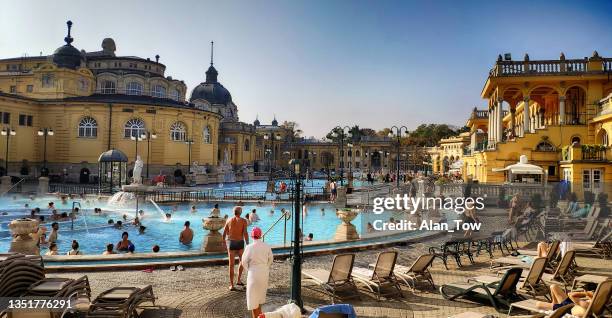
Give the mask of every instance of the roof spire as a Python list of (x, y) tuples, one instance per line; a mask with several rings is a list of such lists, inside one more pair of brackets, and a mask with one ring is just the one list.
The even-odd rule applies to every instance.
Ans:
[(64, 39), (67, 44), (67, 45), (71, 45), (72, 41), (73, 43), (73, 38), (71, 37), (71, 33), (72, 21), (69, 20), (66, 22), (68, 30), (67, 37), (66, 35), (65, 39)]
[(211, 67), (213, 65), (214, 49), (214, 41), (211, 41), (211, 59), (210, 63)]

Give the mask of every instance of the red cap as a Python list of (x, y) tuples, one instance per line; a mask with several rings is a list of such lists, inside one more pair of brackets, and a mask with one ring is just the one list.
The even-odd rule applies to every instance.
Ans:
[(251, 231), (251, 237), (255, 239), (258, 239), (262, 237), (262, 232), (261, 228), (257, 227), (253, 227)]

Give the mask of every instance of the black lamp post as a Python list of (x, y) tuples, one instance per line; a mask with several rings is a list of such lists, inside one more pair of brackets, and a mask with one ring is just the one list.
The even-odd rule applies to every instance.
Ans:
[(290, 301), (296, 304), (303, 312), (303, 303), (301, 295), (301, 274), (302, 256), (300, 244), (301, 242), (301, 231), (300, 226), (302, 190), (302, 176), (300, 160), (296, 159), (289, 160), (289, 166), (293, 168), (293, 170), (289, 170), (290, 174), (295, 180), (294, 195), (294, 215), (293, 219), (294, 223), (293, 242), (293, 253), (291, 279), (291, 297)]
[(37, 136), (42, 136), (44, 141), (43, 146), (43, 167), (41, 173), (42, 176), (48, 176), (47, 157), (47, 138), (48, 136), (52, 136), (54, 135), (54, 131), (52, 129), (48, 128), (43, 128), (38, 130), (37, 134), (39, 135)]
[(15, 136), (17, 132), (13, 129), (7, 128), (3, 128), (1, 132), (2, 136), (6, 136), (6, 144), (5, 163), (5, 175), (8, 176), (8, 170), (9, 152), (9, 144), (10, 136)]
[(402, 133), (403, 131), (405, 135), (408, 135), (408, 130), (406, 126), (402, 126), (398, 127), (393, 125), (390, 129), (389, 136), (391, 138), (396, 137), (396, 143), (397, 141), (396, 148), (396, 186), (399, 187), (400, 181), (399, 182), (400, 176), (400, 150)]
[(185, 142), (188, 146), (188, 174), (191, 174), (192, 160), (191, 162), (192, 150), (192, 145), (194, 142), (193, 138), (189, 138), (185, 140)]
[(147, 136), (143, 131), (142, 133), (138, 130), (136, 136), (130, 136), (130, 139), (134, 141), (135, 141), (135, 160), (137, 160), (138, 156), (138, 142), (141, 141), (145, 140), (147, 137)]
[(269, 176), (271, 177), (272, 158), (272, 150), (270, 149), (265, 149), (265, 156), (267, 157), (268, 161), (268, 168)]
[(150, 144), (152, 139), (156, 139), (157, 137), (156, 133), (155, 132), (151, 133), (152, 132), (148, 131), (144, 134), (147, 141), (147, 159), (146, 174), (146, 178), (149, 179), (149, 172), (150, 154)]
[(271, 155), (272, 157), (270, 169), (270, 174), (272, 171), (272, 167), (275, 163), (275, 157), (276, 155), (274, 147), (274, 142), (275, 140), (279, 140), (279, 141), (283, 138), (278, 134), (276, 134), (272, 132), (273, 133), (266, 134), (264, 135), (264, 139), (266, 140), (270, 140), (271, 144)]
[[(343, 186), (344, 175), (344, 154), (343, 150), (344, 146), (344, 141), (345, 137), (349, 137), (350, 138), (352, 137), (351, 128), (348, 126), (340, 127), (342, 126), (336, 126), (333, 131), (332, 136), (334, 138), (338, 138), (339, 136), (340, 148), (340, 185)], [(345, 132), (346, 129), (346, 134)]]

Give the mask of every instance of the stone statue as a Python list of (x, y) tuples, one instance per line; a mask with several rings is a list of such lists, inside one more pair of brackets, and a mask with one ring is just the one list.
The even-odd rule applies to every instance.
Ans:
[(229, 163), (229, 153), (227, 149), (225, 149), (224, 152), (224, 156), (223, 165), (228, 165)]
[(138, 155), (134, 164), (133, 173), (133, 184), (142, 184), (142, 177), (143, 161), (142, 161), (140, 156)]

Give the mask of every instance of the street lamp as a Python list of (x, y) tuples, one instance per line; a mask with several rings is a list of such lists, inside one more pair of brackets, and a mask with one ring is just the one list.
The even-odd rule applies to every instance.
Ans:
[(130, 139), (134, 141), (135, 141), (135, 160), (137, 160), (138, 156), (138, 142), (141, 141), (145, 140), (147, 137), (147, 136), (144, 132), (140, 133), (140, 131), (138, 131), (136, 136), (130, 136)]
[(156, 139), (157, 137), (156, 133), (155, 132), (151, 133), (150, 131), (146, 131), (144, 134), (144, 135), (147, 140), (147, 159), (146, 174), (146, 178), (149, 179), (149, 167), (150, 159), (149, 161), (150, 155), (150, 144), (152, 139)]
[(400, 181), (399, 182), (400, 172), (400, 150), (402, 133), (403, 131), (406, 136), (408, 135), (408, 130), (406, 126), (402, 126), (398, 127), (393, 125), (390, 129), (389, 136), (391, 138), (396, 137), (396, 143), (397, 141), (396, 150), (396, 186), (399, 187)]
[(291, 279), (291, 297), (290, 301), (296, 304), (303, 312), (303, 303), (301, 295), (301, 275), (302, 256), (300, 244), (301, 238), (300, 220), (301, 214), (301, 198), (302, 176), (300, 160), (298, 159), (293, 159), (289, 161), (289, 166), (293, 168), (293, 170), (289, 170), (290, 174), (294, 177), (295, 181), (294, 194), (294, 215), (293, 219), (294, 223), (293, 242), (293, 253)]
[(192, 145), (194, 142), (193, 138), (189, 138), (185, 140), (185, 142), (188, 146), (188, 174), (191, 174), (192, 160), (191, 162), (192, 150)]
[(270, 174), (272, 170), (272, 165), (274, 165), (275, 161), (275, 157), (276, 155), (274, 151), (274, 140), (279, 140), (279, 142), (282, 138), (279, 134), (271, 133), (267, 134), (265, 134), (264, 137), (265, 140), (270, 140), (271, 144), (271, 155), (272, 157), (270, 169)]
[(42, 176), (48, 176), (47, 157), (47, 136), (52, 136), (54, 135), (54, 131), (52, 129), (48, 128), (43, 128), (38, 130), (37, 134), (40, 136), (44, 137), (43, 156), (43, 167), (41, 173)]
[(7, 128), (6, 127), (2, 129), (1, 134), (6, 137), (6, 145), (5, 164), (5, 175), (9, 176), (8, 175), (8, 164), (9, 156), (8, 158), (9, 152), (9, 142), (10, 136), (15, 136), (17, 132), (13, 129)]
[(333, 129), (332, 136), (334, 138), (338, 138), (339, 136), (340, 148), (340, 185), (343, 186), (343, 182), (344, 176), (343, 178), (344, 168), (344, 154), (343, 150), (344, 146), (344, 140), (346, 137), (350, 138), (352, 137), (351, 128), (348, 126), (340, 127), (342, 126), (337, 126)]

